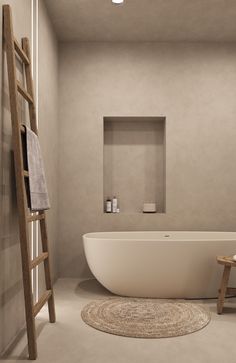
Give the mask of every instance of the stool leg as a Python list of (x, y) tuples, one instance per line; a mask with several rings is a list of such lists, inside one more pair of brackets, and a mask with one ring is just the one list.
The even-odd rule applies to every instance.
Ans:
[(225, 294), (226, 296), (227, 287), (229, 279), (231, 268), (231, 266), (225, 266), (224, 269), (223, 275), (222, 277), (221, 284), (218, 297), (217, 306), (217, 313), (220, 314), (222, 313), (224, 304)]

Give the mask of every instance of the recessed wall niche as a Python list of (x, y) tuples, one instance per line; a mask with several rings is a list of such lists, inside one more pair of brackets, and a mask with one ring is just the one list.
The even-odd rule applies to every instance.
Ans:
[(143, 203), (150, 203), (155, 202), (157, 205), (157, 213), (165, 213), (165, 117), (104, 117), (104, 203), (108, 197), (117, 196), (120, 210), (120, 213), (142, 213)]

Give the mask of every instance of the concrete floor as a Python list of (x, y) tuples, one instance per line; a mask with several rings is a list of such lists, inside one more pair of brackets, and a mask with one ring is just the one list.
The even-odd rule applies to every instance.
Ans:
[[(212, 315), (212, 321), (205, 329), (192, 334), (175, 338), (153, 339), (138, 339), (115, 336), (98, 331), (88, 326), (82, 321), (80, 316), (81, 308), (93, 299), (101, 298), (111, 295), (94, 280), (80, 281), (74, 279), (59, 279), (55, 285), (57, 324), (48, 324), (47, 319), (47, 308), (43, 309), (37, 318), (38, 350), (39, 355), (37, 363), (138, 363), (219, 363), (236, 363), (236, 299), (228, 299), (225, 312), (221, 317), (216, 314), (216, 304), (214, 299), (202, 302), (210, 308)], [(24, 332), (16, 345), (2, 360), (8, 363), (19, 362), (28, 362), (27, 358), (26, 337)]]

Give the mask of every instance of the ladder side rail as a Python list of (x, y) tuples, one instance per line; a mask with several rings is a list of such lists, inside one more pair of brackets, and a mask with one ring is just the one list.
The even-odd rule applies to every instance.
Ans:
[[(45, 280), (46, 290), (51, 290), (51, 294), (48, 300), (49, 318), (50, 322), (53, 323), (56, 321), (55, 310), (54, 296), (51, 278), (50, 260), (49, 257), (43, 261), (44, 265)], [(49, 253), (48, 240), (48, 235), (46, 222), (45, 211), (40, 211), (39, 214), (39, 219), (41, 235), (42, 245), (42, 249), (43, 253)], [(26, 85), (28, 93), (30, 94), (34, 101), (34, 91), (33, 84), (32, 71), (30, 65), (25, 65)], [(36, 114), (35, 101), (31, 105), (29, 102), (29, 108), (31, 129), (38, 135), (37, 121)], [(31, 63), (30, 47), (28, 38), (22, 38), (22, 46), (23, 50), (27, 56)]]
[[(47, 290), (51, 290), (51, 294), (49, 299), (48, 299), (49, 319), (51, 323), (54, 323), (56, 320), (55, 308), (54, 297), (53, 287), (52, 285), (51, 276), (50, 261), (49, 257), (42, 262), (44, 262), (45, 282), (46, 288)], [(40, 229), (41, 233), (42, 247), (43, 253), (48, 253), (49, 255), (48, 240), (48, 234), (47, 230), (46, 219), (45, 218), (40, 220)]]
[(29, 103), (29, 108), (30, 122), (31, 128), (34, 133), (38, 135), (37, 119), (36, 114), (34, 91), (32, 74), (31, 65), (31, 60), (30, 47), (28, 38), (22, 38), (22, 47), (29, 60), (29, 65), (25, 64), (25, 72), (26, 84), (26, 88), (31, 97), (33, 101), (32, 103)]

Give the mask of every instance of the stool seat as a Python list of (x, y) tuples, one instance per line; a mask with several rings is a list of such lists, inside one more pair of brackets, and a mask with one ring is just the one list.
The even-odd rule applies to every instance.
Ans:
[(232, 267), (236, 267), (236, 261), (233, 260), (232, 256), (218, 256), (217, 258), (217, 262), (222, 265), (224, 265), (224, 269), (220, 287), (218, 296), (217, 307), (217, 314), (221, 314), (223, 310), (224, 302), (226, 294), (236, 294), (236, 288), (232, 287), (228, 287), (228, 283), (231, 270)]
[(217, 261), (219, 264), (226, 265), (235, 266), (236, 268), (236, 261), (233, 260), (232, 256), (219, 256), (217, 257)]

